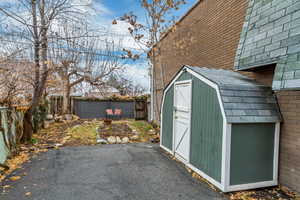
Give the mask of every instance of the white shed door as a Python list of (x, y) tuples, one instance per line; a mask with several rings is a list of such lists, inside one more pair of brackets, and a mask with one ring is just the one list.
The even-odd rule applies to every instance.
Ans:
[(176, 157), (184, 162), (185, 162), (189, 161), (190, 143), (190, 125), (191, 103), (191, 82), (180, 82), (175, 84), (175, 91), (174, 96), (175, 94), (174, 105), (174, 147), (173, 147), (175, 154)]

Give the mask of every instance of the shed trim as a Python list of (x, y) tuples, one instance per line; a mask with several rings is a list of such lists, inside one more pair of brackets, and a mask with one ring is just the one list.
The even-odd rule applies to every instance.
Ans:
[(274, 141), (275, 139), (274, 144), (274, 161), (273, 168), (274, 166), (273, 173), (273, 180), (278, 180), (278, 171), (279, 149), (280, 141), (279, 143), (280, 137), (280, 126), (281, 126), (280, 122), (277, 122), (275, 126), (275, 136)]
[[(179, 158), (184, 164), (190, 163), (190, 154), (191, 146), (190, 148), (191, 140), (191, 124), (192, 102), (192, 80), (186, 80), (182, 81), (175, 81), (174, 84), (174, 93), (173, 98), (174, 106), (176, 101), (175, 95), (176, 91), (175, 92), (175, 87), (176, 85), (185, 84), (190, 84), (191, 95), (190, 104), (189, 122), (189, 137), (189, 149), (188, 156), (187, 160), (182, 160), (184, 159)], [(175, 133), (174, 129), (175, 113), (173, 109), (173, 122), (172, 127), (173, 125), (172, 142), (173, 142), (172, 147), (173, 148), (172, 151), (173, 155), (175, 155), (175, 136), (174, 138)]]
[(173, 151), (171, 150), (170, 150), (161, 144), (160, 143), (160, 147), (164, 150), (173, 155)]
[(229, 186), (226, 191), (223, 192), (229, 192), (242, 190), (246, 190), (250, 189), (257, 188), (267, 187), (274, 186), (278, 185), (278, 181), (277, 180), (274, 180), (270, 181), (266, 181), (254, 183), (247, 184), (235, 185)]
[[(167, 149), (169, 148), (164, 147), (162, 143), (162, 135), (163, 125), (162, 120), (163, 116), (162, 113), (165, 100), (166, 92), (170, 89), (173, 84), (181, 75), (181, 74), (185, 71), (181, 70), (180, 71), (171, 82), (165, 89), (163, 92), (162, 104), (160, 112), (160, 120), (161, 118), (160, 123), (161, 127), (160, 128), (160, 146), (162, 147), (170, 153), (172, 154), (173, 153), (173, 149)], [(174, 136), (172, 134), (172, 142)], [(172, 147), (173, 148), (173, 144)]]
[(225, 135), (223, 135), (222, 158), (222, 181), (223, 191), (225, 192), (227, 191), (229, 186), (230, 186), (230, 167), (231, 143), (231, 134), (232, 124), (227, 124), (226, 127)]
[(207, 180), (219, 189), (222, 190), (223, 190), (223, 188), (222, 184), (217, 181), (209, 176), (208, 175), (197, 168), (190, 163), (187, 163), (186, 166), (188, 167), (198, 174), (202, 177)]

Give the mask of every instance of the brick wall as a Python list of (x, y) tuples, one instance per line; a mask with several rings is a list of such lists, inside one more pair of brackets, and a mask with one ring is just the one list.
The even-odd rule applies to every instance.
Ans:
[(247, 0), (200, 0), (198, 4), (188, 14), (183, 20), (178, 23), (174, 32), (169, 32), (161, 41), (158, 46), (161, 55), (155, 60), (154, 65), (155, 90), (156, 96), (154, 103), (156, 108), (155, 117), (158, 121), (163, 87), (172, 79), (172, 78), (182, 65), (192, 65), (218, 68), (233, 69), (234, 59), (239, 40), (247, 6)]
[(280, 149), (279, 174), (280, 183), (300, 192), (300, 122), (300, 91), (281, 91), (276, 93), (284, 121), (281, 127)]

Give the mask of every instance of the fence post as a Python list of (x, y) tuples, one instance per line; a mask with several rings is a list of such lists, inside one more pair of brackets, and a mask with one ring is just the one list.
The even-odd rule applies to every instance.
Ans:
[(0, 163), (2, 163), (3, 164), (7, 158), (7, 157), (9, 154), (9, 150), (7, 144), (7, 135), (6, 135), (8, 127), (7, 125), (6, 110), (8, 108), (2, 107), (0, 107), (0, 111), (1, 123), (1, 127), (0, 134), (1, 132), (0, 143)]

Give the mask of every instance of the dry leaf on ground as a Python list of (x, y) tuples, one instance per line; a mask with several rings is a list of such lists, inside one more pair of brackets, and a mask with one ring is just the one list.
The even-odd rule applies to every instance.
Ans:
[(16, 181), (22, 178), (20, 177), (22, 176), (13, 176), (9, 178), (11, 181)]

